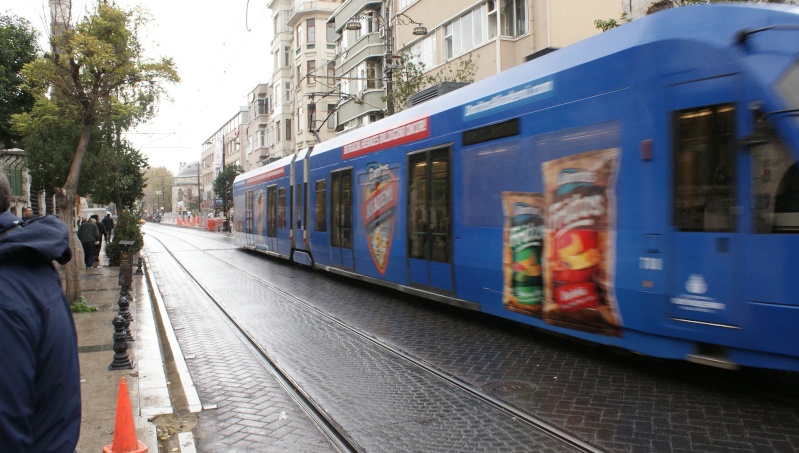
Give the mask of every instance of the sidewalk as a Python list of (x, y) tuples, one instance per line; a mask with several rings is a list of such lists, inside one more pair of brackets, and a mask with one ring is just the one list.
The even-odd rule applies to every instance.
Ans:
[(114, 327), (111, 323), (119, 310), (118, 303), (121, 288), (118, 284), (119, 267), (107, 267), (108, 260), (103, 253), (100, 268), (81, 269), (82, 281), (82, 294), (89, 306), (96, 307), (98, 311), (90, 313), (73, 313), (78, 335), (78, 345), (81, 375), (81, 390), (82, 410), (81, 431), (77, 453), (101, 453), (103, 447), (112, 444), (120, 378), (125, 377), (127, 381), (138, 439), (147, 446), (150, 452), (158, 452), (157, 427), (147, 420), (159, 414), (173, 413), (155, 321), (145, 275), (136, 275), (135, 263), (131, 294), (133, 298), (129, 308), (134, 320), (129, 327), (135, 341), (128, 342), (127, 353), (134, 367), (128, 370), (108, 371), (114, 357), (113, 344)]

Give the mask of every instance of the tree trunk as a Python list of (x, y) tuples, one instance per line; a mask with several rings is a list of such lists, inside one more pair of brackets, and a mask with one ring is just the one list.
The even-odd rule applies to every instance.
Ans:
[(78, 240), (75, 231), (74, 213), (78, 182), (83, 161), (91, 134), (92, 129), (91, 125), (84, 125), (82, 129), (68, 177), (63, 187), (57, 190), (57, 202), (59, 209), (59, 218), (68, 226), (71, 233), (69, 237), (69, 245), (73, 252), (73, 258), (64, 266), (65, 284), (65, 294), (69, 303), (77, 301), (81, 296), (81, 270), (84, 266), (82, 246)]

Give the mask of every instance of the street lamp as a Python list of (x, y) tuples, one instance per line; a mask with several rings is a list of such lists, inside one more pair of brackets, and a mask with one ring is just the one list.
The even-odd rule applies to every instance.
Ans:
[(395, 14), (393, 18), (389, 16), (389, 8), (385, 7), (385, 13), (386, 17), (384, 18), (372, 11), (362, 13), (349, 19), (345, 26), (345, 30), (360, 30), (362, 27), (360, 20), (365, 19), (377, 19), (383, 26), (385, 30), (384, 34), (386, 51), (384, 63), (384, 70), (386, 82), (386, 93), (387, 111), (389, 115), (394, 114), (394, 104), (391, 96), (392, 88), (392, 72), (399, 66), (393, 63), (394, 58), (393, 51), (393, 36), (392, 23), (399, 25), (415, 25), (412, 34), (416, 36), (425, 36), (428, 32), (427, 28), (403, 13)]

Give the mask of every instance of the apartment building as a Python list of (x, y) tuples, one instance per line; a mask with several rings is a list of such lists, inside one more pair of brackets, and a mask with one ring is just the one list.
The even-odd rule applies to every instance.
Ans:
[(275, 148), (274, 157), (287, 155), (331, 137), (335, 134), (335, 122), (327, 118), (332, 117), (340, 97), (336, 86), (334, 65), (336, 36), (332, 27), (327, 25), (327, 18), (342, 4), (340, 0), (325, 1), (271, 0), (268, 5), (273, 14), (274, 36), (272, 41), (273, 71), (272, 82), (274, 105), (272, 120)]
[(275, 138), (275, 123), (271, 120), (274, 113), (274, 96), (271, 84), (259, 84), (248, 95), (249, 124), (245, 127), (242, 162), (246, 165), (241, 166), (249, 170), (278, 159), (283, 156), (282, 150), (278, 148)]
[(338, 36), (337, 47), (336, 75), (340, 77), (343, 100), (338, 110), (338, 130), (345, 130), (361, 126), (380, 119), (387, 113), (385, 98), (397, 71), (402, 70), (404, 62), (398, 55), (406, 54), (427, 73), (456, 70), (464, 60), (471, 60), (474, 67), (474, 80), (479, 80), (599, 33), (593, 21), (599, 19), (619, 18), (625, 5), (617, 0), (452, 0), (444, 2), (437, 0), (348, 0), (328, 18)]
[(244, 167), (247, 163), (242, 157), (242, 141), (247, 135), (247, 129), (250, 123), (248, 106), (242, 106), (238, 113), (234, 115), (215, 132), (201, 145), (201, 161), (200, 177), (203, 194), (202, 212), (213, 212), (215, 208), (213, 189), (213, 183), (222, 168), (234, 164), (241, 166), (246, 170), (250, 169)]
[(601, 32), (593, 24), (598, 19), (620, 18), (622, 12), (642, 9), (639, 2), (611, 0), (465, 0), (332, 0), (328, 1), (270, 0), (274, 32), (271, 42), (272, 68), (271, 83), (259, 84), (249, 93), (247, 106), (210, 137), (202, 147), (201, 168), (206, 200), (210, 199), (212, 183), (221, 164), (221, 149), (224, 140), (226, 163), (236, 163), (249, 170), (325, 140), (343, 131), (376, 121), (405, 106), (387, 105), (386, 95), (405, 63), (398, 55), (407, 55), (430, 74), (458, 67), (466, 59), (474, 65), (474, 80), (479, 80)]

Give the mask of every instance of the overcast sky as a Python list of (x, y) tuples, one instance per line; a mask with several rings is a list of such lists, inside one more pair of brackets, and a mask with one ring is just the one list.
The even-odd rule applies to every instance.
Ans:
[[(153, 19), (143, 40), (151, 56), (170, 56), (175, 60), (182, 82), (168, 88), (173, 101), (162, 101), (156, 118), (125, 136), (147, 156), (152, 167), (162, 166), (177, 173), (179, 162), (199, 161), (202, 144), (220, 127), (247, 103), (247, 94), (260, 83), (268, 83), (271, 78), (271, 59), (269, 45), (272, 35), (271, 16), (265, 0), (235, 0), (208, 2), (177, 0), (116, 0), (116, 4), (126, 7), (140, 5), (148, 10)], [(0, 0), (0, 12), (13, 14), (28, 19), (37, 29), (44, 30), (43, 16), (49, 21), (49, 9), (45, 0)], [(82, 0), (73, 0), (72, 19), (85, 16), (87, 7), (94, 2)]]

